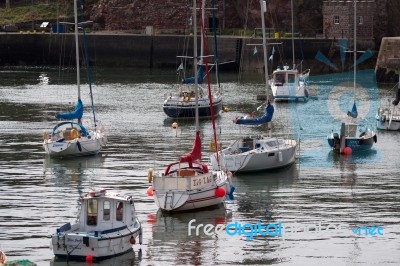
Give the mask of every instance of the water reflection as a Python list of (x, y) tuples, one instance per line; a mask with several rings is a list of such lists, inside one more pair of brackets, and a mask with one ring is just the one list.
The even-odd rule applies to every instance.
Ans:
[[(58, 187), (67, 187), (76, 188), (79, 195), (82, 195), (83, 191), (84, 190), (83, 186), (87, 186), (86, 182), (89, 181), (89, 186), (91, 186), (91, 181), (95, 180), (98, 172), (102, 169), (104, 164), (105, 158), (102, 154), (98, 154), (98, 155), (79, 158), (58, 159), (47, 156), (43, 159), (43, 177), (48, 183), (52, 183)], [(90, 189), (87, 187), (84, 189)]]
[(210, 235), (205, 234), (203, 230), (199, 230), (198, 236), (195, 229), (191, 230), (191, 235), (189, 235), (188, 228), (188, 223), (194, 219), (193, 225), (205, 224), (209, 224), (213, 226), (226, 224), (231, 219), (231, 211), (227, 209), (222, 205), (211, 208), (203, 209), (202, 211), (177, 213), (166, 213), (158, 210), (156, 214), (149, 214), (147, 223), (151, 226), (152, 240), (150, 240), (151, 248), (146, 255), (153, 261), (163, 262), (168, 264), (189, 265), (200, 265), (205, 263), (210, 260), (214, 261), (220, 242), (218, 235), (214, 233)]
[(263, 172), (235, 174), (233, 180), (235, 187), (236, 187), (235, 198), (238, 210), (242, 215), (241, 219), (243, 219), (247, 222), (267, 221), (272, 220), (275, 215), (275, 206), (280, 203), (282, 194), (289, 187), (295, 183), (299, 175), (296, 163), (291, 165), (284, 168), (271, 171)]

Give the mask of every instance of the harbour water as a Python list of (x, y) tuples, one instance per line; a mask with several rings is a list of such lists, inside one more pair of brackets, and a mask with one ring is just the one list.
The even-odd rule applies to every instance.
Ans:
[[(96, 69), (93, 78), (96, 116), (103, 122), (107, 131), (109, 143), (98, 156), (65, 160), (54, 160), (47, 158), (41, 145), (43, 129), (50, 130), (55, 123), (54, 114), (69, 105), (72, 110), (76, 97), (74, 73), (60, 75), (57, 69), (0, 69), (0, 247), (8, 256), (9, 260), (28, 259), (39, 265), (84, 265), (80, 263), (55, 261), (48, 236), (59, 226), (76, 218), (79, 196), (93, 187), (102, 187), (124, 194), (132, 194), (144, 230), (143, 245), (135, 244), (133, 252), (95, 265), (299, 265), (400, 265), (400, 227), (399, 132), (378, 131), (378, 141), (371, 152), (342, 156), (331, 153), (325, 137), (340, 128), (339, 118), (352, 104), (348, 90), (334, 91), (332, 85), (345, 85), (332, 82), (336, 76), (315, 78), (311, 83), (312, 98), (306, 103), (275, 103), (273, 135), (291, 135), (300, 140), (299, 159), (289, 168), (271, 172), (235, 175), (233, 181), (236, 188), (234, 199), (227, 201), (226, 207), (172, 215), (160, 213), (151, 198), (146, 195), (148, 167), (161, 171), (164, 166), (190, 150), (194, 128), (193, 120), (180, 120), (176, 132), (170, 126), (175, 121), (166, 117), (161, 109), (164, 97), (174, 86), (176, 79), (172, 71), (152, 72), (134, 69)], [(262, 103), (254, 97), (265, 90), (260, 81), (239, 83), (234, 75), (223, 75), (224, 104), (231, 110), (217, 118), (218, 135), (224, 144), (239, 134), (266, 134), (266, 127), (244, 128), (231, 123), (236, 116), (250, 115)], [(284, 226), (286, 231), (280, 236), (263, 236), (259, 234), (249, 239), (244, 235), (229, 235), (225, 232), (207, 234), (201, 230), (188, 230), (190, 220), (193, 226), (227, 224), (255, 226), (259, 222)], [(380, 86), (380, 92), (366, 84), (358, 100), (361, 104), (359, 112), (373, 125), (374, 113), (381, 98), (388, 95), (390, 86)], [(199, 124), (203, 141), (203, 159), (208, 160), (208, 144), (212, 136), (211, 120), (202, 119)], [(83, 85), (82, 100), (89, 111), (89, 96), (87, 87)], [(50, 83), (44, 85), (36, 79), (44, 73), (49, 77)]]

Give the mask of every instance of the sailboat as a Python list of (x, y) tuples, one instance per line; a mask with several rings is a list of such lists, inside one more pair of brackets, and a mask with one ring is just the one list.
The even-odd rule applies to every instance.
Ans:
[(357, 27), (356, 4), (357, 0), (354, 0), (354, 35), (353, 39), (354, 43), (353, 56), (354, 60), (353, 71), (353, 95), (354, 101), (353, 105), (352, 110), (347, 113), (350, 120), (350, 123), (341, 123), (340, 133), (336, 133), (332, 132), (328, 138), (328, 143), (332, 149), (346, 155), (350, 154), (354, 151), (359, 151), (368, 150), (372, 148), (373, 144), (377, 142), (377, 137), (374, 131), (369, 128), (367, 124), (357, 123), (356, 119), (358, 115), (357, 107), (355, 98), (356, 96), (356, 72), (357, 37)]
[[(155, 173), (153, 177), (152, 169), (149, 169), (148, 174), (149, 182), (153, 184), (148, 191), (148, 195), (152, 196), (157, 206), (164, 211), (181, 211), (190, 210), (219, 205), (224, 202), (226, 194), (230, 194), (232, 190), (230, 177), (223, 171), (219, 170), (215, 171), (210, 171), (205, 163), (201, 162), (201, 141), (199, 129), (198, 86), (197, 79), (194, 81), (195, 99), (196, 106), (195, 111), (195, 137), (192, 148), (192, 151), (182, 156), (175, 162), (170, 163), (165, 169), (163, 173)], [(196, 26), (196, 0), (193, 0), (193, 22), (194, 32), (193, 36), (195, 41), (197, 39)], [(194, 73), (197, 73), (197, 43), (194, 41)], [(204, 34), (204, 27), (202, 27), (202, 34)], [(211, 109), (211, 116), (213, 119), (213, 113)], [(207, 60), (206, 62), (206, 70), (207, 68)]]
[[(165, 95), (165, 99), (163, 105), (163, 111), (168, 117), (175, 118), (194, 118), (195, 116), (196, 109), (198, 109), (200, 117), (211, 117), (211, 112), (210, 105), (213, 112), (217, 117), (222, 109), (222, 94), (220, 86), (213, 86), (211, 95), (209, 95), (207, 89), (199, 85), (203, 83), (205, 73), (204, 72), (204, 65), (201, 59), (199, 62), (194, 62), (194, 67), (198, 69), (193, 77), (183, 79), (176, 90)], [(201, 58), (203, 58), (204, 48), (203, 49), (204, 37), (202, 34), (201, 39)], [(182, 61), (178, 69), (179, 70), (184, 70), (184, 62)], [(204, 10), (205, 0), (202, 0), (202, 10)], [(202, 24), (204, 24), (204, 13), (203, 11), (202, 20)], [(216, 70), (218, 70), (218, 64), (216, 64)], [(198, 40), (194, 39), (194, 44)], [(187, 58), (184, 56), (179, 56), (182, 58)], [(198, 85), (194, 84), (196, 80)]]
[[(287, 166), (295, 162), (296, 144), (295, 140), (272, 137), (270, 132), (269, 137), (259, 136), (246, 136), (233, 141), (230, 145), (219, 152), (213, 153), (210, 158), (213, 169), (220, 169), (233, 172), (243, 172), (269, 170)], [(266, 92), (267, 98), (264, 115), (260, 117), (249, 119), (245, 117), (236, 119), (235, 123), (239, 125), (247, 125), (254, 126), (266, 124), (270, 127), (274, 112), (274, 108), (268, 96), (268, 89), (269, 85), (268, 78), (268, 62), (267, 58), (264, 14), (266, 11), (266, 2), (261, 0), (260, 1), (263, 38), (264, 64)]]
[[(49, 134), (44, 129), (43, 134), (43, 145), (46, 153), (51, 157), (68, 157), (92, 155), (97, 154), (106, 143), (107, 139), (102, 125), (98, 128), (93, 106), (93, 99), (90, 81), (90, 76), (88, 79), (92, 104), (94, 124), (94, 130), (88, 130), (82, 123), (82, 119), (84, 108), (81, 98), (80, 81), (80, 75), (78, 31), (78, 24), (77, 5), (76, 0), (74, 2), (75, 49), (76, 55), (76, 67), (78, 99), (74, 111), (65, 113), (60, 113), (55, 116), (59, 119), (62, 120), (56, 124)], [(75, 118), (77, 121), (73, 121)]]
[(272, 73), (271, 86), (272, 93), (275, 101), (304, 101), (308, 100), (309, 95), (308, 88), (308, 82), (310, 71), (310, 69), (306, 69), (306, 70), (300, 73), (295, 63), (294, 37), (293, 4), (293, 0), (291, 0), (291, 24), (292, 31), (291, 35), (292, 45), (292, 54), (293, 66), (281, 65)]
[(392, 102), (392, 104), (388, 104), (386, 107), (380, 107), (376, 116), (376, 124), (378, 129), (383, 130), (397, 131), (400, 130), (400, 109), (398, 105), (400, 101), (400, 78), (399, 81), (397, 90), (396, 97)]

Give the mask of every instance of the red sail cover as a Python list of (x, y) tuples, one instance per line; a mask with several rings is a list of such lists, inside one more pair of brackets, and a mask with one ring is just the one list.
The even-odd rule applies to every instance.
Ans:
[(200, 160), (201, 158), (201, 142), (199, 130), (198, 132), (197, 130), (195, 139), (193, 143), (192, 150), (191, 152), (184, 155), (180, 157), (180, 162), (182, 163), (184, 162), (191, 163), (197, 160)]

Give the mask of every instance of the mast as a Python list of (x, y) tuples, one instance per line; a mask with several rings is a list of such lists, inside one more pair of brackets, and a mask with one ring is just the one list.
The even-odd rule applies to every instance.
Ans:
[(216, 10), (215, 4), (215, 0), (212, 0), (212, 11), (213, 17), (212, 24), (214, 36), (214, 49), (215, 63), (216, 81), (217, 79), (218, 88), (220, 88), (219, 70), (218, 59), (219, 61), (218, 54), (218, 45), (217, 38), (216, 33), (217, 35), (216, 28), (217, 28), (216, 25), (215, 8)]
[(196, 0), (193, 0), (193, 38), (194, 62), (193, 61), (194, 65), (195, 87), (195, 101), (196, 105), (195, 114), (195, 131), (197, 132), (199, 129), (199, 119), (198, 100), (198, 87), (197, 68), (197, 21), (196, 2)]
[(354, 65), (353, 68), (354, 68), (353, 77), (353, 96), (355, 102), (355, 98), (356, 80), (356, 60), (357, 46), (356, 39), (357, 33), (356, 29), (357, 27), (356, 4), (357, 0), (354, 0), (354, 28), (353, 32), (354, 36), (353, 35), (354, 47), (353, 51), (354, 63), (353, 61)]
[[(201, 35), (201, 43), (200, 56), (200, 60), (203, 61), (204, 51), (204, 37), (202, 33)], [(202, 9), (201, 16), (201, 22), (203, 26), (204, 24), (205, 14), (204, 9), (205, 11), (205, 0), (202, 0), (201, 11)]]
[(265, 21), (264, 14), (266, 11), (266, 1), (260, 0), (261, 14), (262, 26), (263, 44), (264, 63), (265, 65), (264, 70), (265, 76), (266, 96), (268, 101), (269, 97), (268, 90), (269, 85), (268, 78), (268, 66), (267, 51), (267, 47), (265, 29)]
[(74, 0), (74, 13), (75, 31), (75, 43), (76, 61), (77, 80), (78, 95), (78, 99), (82, 98), (81, 97), (80, 88), (80, 71), (79, 56), (79, 52), (78, 33), (78, 24), (77, 5), (77, 0)]
[(294, 42), (294, 17), (293, 15), (294, 11), (293, 4), (293, 0), (291, 0), (291, 24), (292, 32), (291, 30), (292, 38), (292, 51), (293, 65), (293, 69), (295, 69), (295, 59)]

